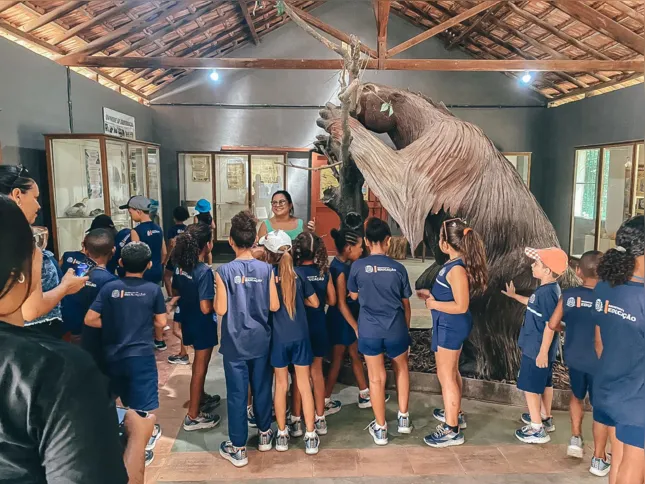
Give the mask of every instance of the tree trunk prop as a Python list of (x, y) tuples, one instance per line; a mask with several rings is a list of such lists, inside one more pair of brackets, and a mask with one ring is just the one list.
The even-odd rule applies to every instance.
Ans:
[[(530, 260), (523, 254), (526, 246), (541, 248), (559, 245), (555, 230), (516, 170), (476, 125), (458, 119), (441, 104), (437, 104), (425, 96), (399, 89), (369, 83), (359, 86), (356, 114), (346, 124), (351, 132), (350, 152), (352, 163), (360, 172), (384, 207), (396, 221), (413, 248), (423, 239), (437, 261), (417, 281), (416, 288), (430, 288), (445, 257), (438, 248), (438, 236), (442, 221), (449, 217), (461, 217), (482, 235), (487, 253), (490, 284), (485, 296), (471, 300), (474, 325), (470, 338), (463, 350), (474, 373), (483, 378), (500, 380), (516, 378), (521, 356), (516, 343), (526, 307), (500, 294), (506, 282), (513, 280), (519, 293), (527, 295), (535, 290), (538, 282), (531, 277)], [(339, 150), (344, 134), (341, 108), (330, 103), (321, 112), (317, 124), (328, 132), (328, 140), (319, 139), (317, 144), (337, 159), (343, 159)], [(332, 203), (343, 206), (345, 196), (351, 197), (348, 205), (356, 208), (357, 185), (344, 188), (341, 183), (340, 198)], [(561, 281), (564, 286), (576, 284), (576, 277), (569, 271)], [(387, 132), (396, 149), (391, 148), (375, 135)], [(388, 104), (392, 109), (382, 110)]]

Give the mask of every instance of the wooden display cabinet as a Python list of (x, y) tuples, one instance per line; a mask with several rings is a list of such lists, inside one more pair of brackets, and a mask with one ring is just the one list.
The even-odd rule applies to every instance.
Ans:
[(158, 144), (125, 139), (103, 134), (52, 134), (45, 136), (54, 248), (57, 258), (66, 251), (79, 250), (86, 231), (95, 217), (103, 213), (111, 216), (118, 231), (132, 225), (127, 210), (119, 210), (119, 206), (124, 205), (132, 195), (143, 195), (159, 202), (158, 216), (161, 221), (160, 152)]

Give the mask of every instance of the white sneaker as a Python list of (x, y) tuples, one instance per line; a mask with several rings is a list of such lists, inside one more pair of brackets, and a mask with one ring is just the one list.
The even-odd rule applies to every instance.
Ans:
[(404, 415), (399, 411), (397, 421), (398, 419), (398, 433), (403, 434), (409, 434), (412, 432), (412, 428), (411, 422), (409, 417), (409, 413)]
[(289, 433), (287, 429), (283, 430), (284, 431), (278, 430), (276, 435), (275, 442), (275, 447), (276, 451), (281, 452), (288, 451), (289, 445)]
[(573, 457), (581, 459), (583, 458), (584, 450), (583, 441), (582, 437), (578, 436), (571, 436), (569, 445), (567, 449), (567, 454), (569, 457)]
[(381, 446), (388, 444), (387, 425), (383, 427), (379, 427), (374, 419), (365, 429), (369, 429), (369, 432), (373, 439), (375, 444)]

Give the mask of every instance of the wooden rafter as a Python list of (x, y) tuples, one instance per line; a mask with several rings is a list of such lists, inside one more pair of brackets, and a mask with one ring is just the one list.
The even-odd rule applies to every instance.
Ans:
[(621, 1), (614, 1), (609, 5), (613, 8), (640, 22), (642, 26), (644, 20), (644, 15), (638, 12), (625, 4)]
[(624, 26), (587, 5), (581, 2), (573, 1), (561, 2), (553, 4), (558, 8), (577, 20), (594, 29), (601, 32), (616, 41), (630, 48), (636, 52), (642, 55), (645, 45), (645, 39), (641, 36), (636, 34)]
[(584, 89), (579, 89), (561, 96), (556, 96), (551, 99), (553, 101), (559, 101), (579, 96), (585, 94), (593, 93), (606, 88), (615, 86), (636, 79), (643, 78), (643, 73), (633, 73), (625, 76), (621, 76), (608, 82), (595, 84)]
[[(73, 54), (58, 60), (62, 65), (86, 67), (131, 68), (160, 68), (171, 69), (175, 68), (192, 69), (293, 69), (334, 70), (342, 67), (342, 61), (338, 59), (276, 59), (226, 58), (166, 57), (132, 57), (86, 56)], [(645, 61), (641, 60), (612, 61), (594, 60), (516, 60), (442, 59), (385, 59), (384, 70), (472, 71), (526, 71), (543, 72), (556, 71), (569, 72), (592, 71), (632, 71), (643, 72)], [(378, 69), (378, 59), (366, 59), (366, 69)]]
[(482, 24), (489, 18), (497, 13), (504, 4), (498, 4), (485, 12), (472, 22), (469, 27), (464, 28), (461, 33), (454, 37), (447, 46), (448, 51), (454, 47), (454, 46), (459, 44), (463, 38), (470, 34), (473, 30), (477, 28)]
[(450, 28), (455, 26), (487, 9), (492, 7), (500, 2), (502, 0), (493, 0), (489, 1), (485, 1), (467, 10), (412, 38), (387, 51), (387, 58), (392, 57), (428, 39)]
[(21, 0), (14, 0), (10, 1), (0, 2), (0, 13), (1, 13), (7, 10), (20, 3), (21, 3)]
[(24, 32), (29, 33), (47, 24), (57, 20), (78, 7), (84, 2), (81, 1), (68, 1), (57, 7), (47, 13), (29, 21), (22, 25), (21, 28)]
[(376, 18), (377, 30), (377, 54), (379, 62), (379, 68), (383, 68), (383, 64), (386, 57), (387, 49), (387, 29), (391, 4), (390, 0), (373, 0), (373, 6)]
[(257, 45), (261, 42), (258, 35), (252, 18), (250, 14), (246, 0), (238, 0), (245, 22), (247, 26), (255, 44)]

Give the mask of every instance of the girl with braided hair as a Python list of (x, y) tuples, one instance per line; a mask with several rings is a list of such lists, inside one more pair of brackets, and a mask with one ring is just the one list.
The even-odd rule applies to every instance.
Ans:
[(601, 281), (596, 285), (593, 295), (597, 345), (599, 356), (599, 368), (594, 378), (594, 399), (597, 404), (616, 425), (609, 430), (612, 443), (612, 461), (609, 484), (642, 484), (645, 479), (645, 291), (644, 283), (645, 273), (645, 218), (641, 215), (625, 221), (616, 233), (616, 247), (607, 251), (601, 261), (597, 271)]
[[(330, 348), (326, 322), (325, 305), (336, 306), (336, 290), (330, 276), (327, 250), (323, 241), (319, 236), (312, 232), (303, 232), (295, 238), (292, 249), (296, 273), (301, 278), (308, 281), (313, 287), (320, 303), (317, 308), (306, 306), (306, 313), (313, 356), (313, 362), (311, 366), (311, 375), (315, 404), (315, 427), (318, 434), (324, 436), (327, 432), (327, 424), (325, 418), (325, 383), (322, 364), (323, 358), (328, 355)], [(292, 411), (289, 429), (292, 437), (301, 436), (304, 432), (302, 420), (302, 400), (297, 387), (297, 380), (293, 379)]]
[(190, 387), (190, 402), (183, 426), (186, 431), (190, 431), (215, 427), (220, 422), (220, 417), (211, 411), (221, 402), (218, 395), (209, 396), (204, 390), (205, 380), (214, 347), (218, 345), (217, 326), (217, 317), (214, 310), (215, 288), (215, 279), (211, 268), (206, 262), (212, 249), (212, 231), (210, 226), (199, 223), (190, 226), (185, 232), (177, 236), (172, 256), (172, 262), (176, 268), (172, 282), (173, 296), (170, 306), (178, 305), (181, 320), (183, 344), (194, 348), (195, 352)]

